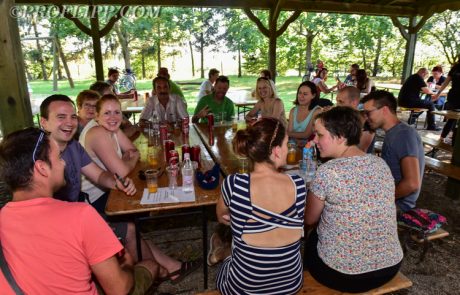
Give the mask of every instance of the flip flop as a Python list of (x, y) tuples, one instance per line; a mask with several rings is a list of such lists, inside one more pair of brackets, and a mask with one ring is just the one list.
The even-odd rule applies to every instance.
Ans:
[(182, 262), (180, 269), (170, 273), (168, 277), (171, 278), (177, 275), (178, 275), (178, 277), (174, 279), (170, 279), (170, 282), (175, 285), (182, 281), (186, 276), (193, 272), (197, 269), (202, 265), (202, 263), (201, 259), (197, 259), (197, 260)]

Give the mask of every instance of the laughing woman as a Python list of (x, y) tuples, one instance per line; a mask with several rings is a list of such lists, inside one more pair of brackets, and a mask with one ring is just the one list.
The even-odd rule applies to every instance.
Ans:
[(318, 223), (317, 229), (312, 231), (308, 239), (305, 255), (306, 264), (312, 276), (319, 282), (331, 288), (344, 292), (364, 292), (382, 285), (391, 280), (398, 272), (403, 256), (397, 233), (394, 180), (387, 164), (379, 157), (367, 154), (358, 147), (363, 123), (357, 110), (339, 106), (318, 115), (314, 125), (316, 135), (314, 140), (322, 156), (333, 159), (319, 167), (308, 196), (304, 222), (311, 225)]
[(249, 122), (257, 118), (257, 113), (260, 112), (263, 117), (269, 117), (277, 119), (281, 121), (284, 126), (287, 124), (284, 105), (282, 100), (277, 97), (276, 87), (273, 81), (265, 77), (261, 77), (257, 79), (256, 90), (255, 95), (258, 100), (253, 109), (247, 114), (245, 119)]
[[(120, 125), (123, 119), (122, 117), (121, 106), (116, 96), (108, 94), (103, 96), (97, 101), (96, 108), (96, 118), (88, 123), (83, 130), (80, 136), (80, 142), (95, 163), (104, 170), (109, 171), (124, 178), (135, 166), (139, 158), (139, 152), (128, 138), (120, 129)], [(84, 176), (82, 184), (82, 190), (89, 195), (89, 201), (98, 212), (103, 213), (107, 202), (108, 192), (99, 187), (85, 177)]]
[[(139, 152), (132, 143), (120, 129), (120, 125), (123, 119), (119, 99), (114, 95), (108, 94), (101, 97), (96, 104), (96, 118), (88, 123), (82, 132), (80, 138), (80, 142), (86, 150), (94, 162), (103, 169), (124, 177), (134, 168), (139, 158)], [(142, 256), (157, 262), (159, 266), (157, 275), (153, 274), (153, 278), (159, 277), (160, 281), (170, 280), (177, 283), (190, 273), (197, 269), (201, 264), (197, 261), (181, 262), (166, 255), (155, 245), (150, 241), (141, 240)], [(100, 214), (104, 214), (105, 206), (107, 201), (108, 193), (84, 178), (82, 185), (82, 190), (88, 194), (90, 203)], [(134, 225), (130, 222), (125, 232), (125, 238), (126, 248), (135, 259), (137, 255)], [(110, 225), (114, 228), (114, 222)], [(118, 226), (123, 223), (118, 223)]]

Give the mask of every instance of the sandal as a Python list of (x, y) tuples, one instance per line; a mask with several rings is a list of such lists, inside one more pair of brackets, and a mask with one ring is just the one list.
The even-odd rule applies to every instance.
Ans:
[(209, 244), (209, 251), (207, 257), (207, 265), (209, 266), (213, 266), (221, 261), (216, 257), (216, 253), (224, 248), (224, 244), (223, 246), (222, 242), (220, 246), (215, 246), (215, 244), (216, 244), (214, 240), (218, 238), (217, 234), (215, 233), (214, 232), (211, 236)]
[[(173, 284), (177, 284), (183, 280), (186, 276), (193, 272), (197, 269), (202, 265), (202, 263), (201, 259), (197, 259), (192, 261), (182, 262), (180, 269), (170, 273), (168, 277), (170, 278), (170, 282)], [(175, 276), (178, 275), (178, 277), (174, 279), (171, 278)]]

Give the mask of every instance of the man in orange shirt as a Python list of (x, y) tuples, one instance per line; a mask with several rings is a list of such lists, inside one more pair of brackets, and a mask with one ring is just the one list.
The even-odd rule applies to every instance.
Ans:
[[(53, 198), (53, 193), (65, 184), (64, 173), (65, 163), (60, 156), (60, 151), (57, 143), (43, 131), (35, 128), (30, 128), (7, 135), (0, 145), (0, 177), (13, 193), (13, 200), (5, 205), (0, 211), (0, 241), (9, 268), (20, 289), (26, 294), (98, 294), (92, 275), (95, 277), (106, 294), (126, 294), (130, 292), (145, 292), (151, 285), (159, 270), (158, 264), (151, 260), (142, 261), (134, 266), (132, 256), (127, 252), (123, 253), (123, 247), (107, 224), (91, 206), (85, 203), (59, 201)], [(3, 274), (0, 274), (0, 288), (2, 294), (15, 294)]]

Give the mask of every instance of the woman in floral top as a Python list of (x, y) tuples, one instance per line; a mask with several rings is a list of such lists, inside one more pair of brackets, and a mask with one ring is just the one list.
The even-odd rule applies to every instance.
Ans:
[(319, 167), (307, 199), (305, 222), (310, 225), (318, 222), (318, 226), (309, 237), (307, 245), (305, 263), (310, 272), (315, 279), (326, 286), (344, 292), (364, 292), (383, 285), (394, 277), (399, 269), (403, 255), (397, 233), (394, 180), (389, 168), (381, 158), (365, 153), (358, 148), (362, 126), (359, 113), (347, 107), (337, 107), (318, 115), (315, 121), (315, 142), (322, 156), (333, 159)]

